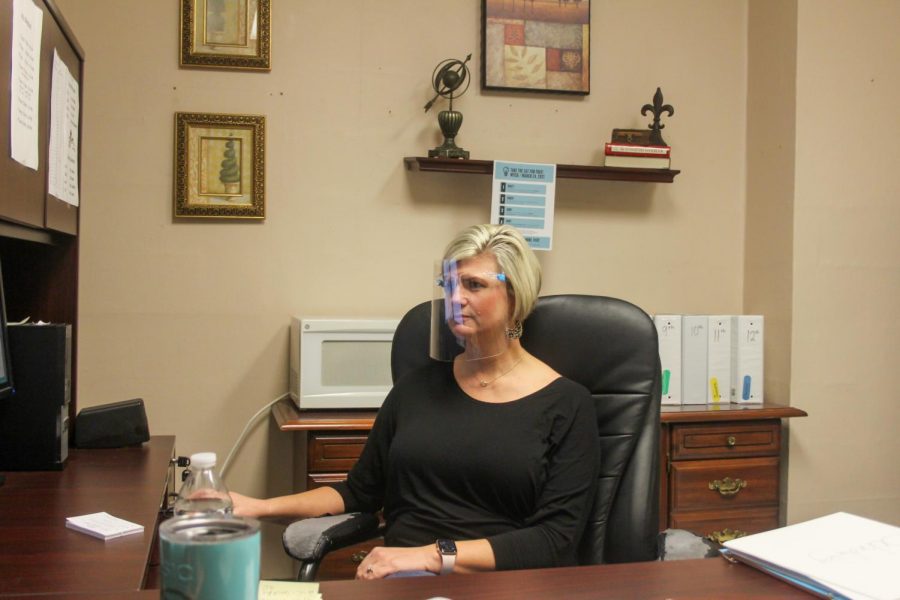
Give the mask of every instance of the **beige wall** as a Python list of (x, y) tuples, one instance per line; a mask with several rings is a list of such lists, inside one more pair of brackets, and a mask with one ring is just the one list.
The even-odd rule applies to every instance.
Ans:
[(743, 295), (744, 313), (765, 315), (765, 395), (774, 398), (788, 398), (790, 391), (791, 329), (792, 315), (792, 267), (796, 93), (796, 0), (753, 0), (749, 6), (748, 45), (747, 181)]
[(793, 264), (793, 338), (791, 382), (792, 403), (810, 411), (810, 417), (792, 423), (789, 520), (796, 521), (842, 509), (900, 525), (900, 471), (895, 458), (900, 455), (900, 408), (895, 391), (900, 357), (900, 235), (900, 190), (895, 173), (900, 157), (896, 142), (900, 129), (896, 100), (900, 95), (900, 41), (896, 27), (900, 20), (900, 3), (890, 0), (860, 2), (800, 0), (798, 13), (796, 152)]
[[(674, 148), (673, 167), (683, 171), (672, 185), (563, 180), (558, 185), (554, 251), (540, 255), (546, 271), (545, 293), (575, 292), (621, 296), (653, 312), (741, 312), (745, 305), (767, 306), (764, 296), (751, 293), (744, 277), (772, 289), (764, 269), (778, 257), (745, 251), (751, 240), (765, 239), (765, 223), (779, 208), (772, 200), (760, 215), (748, 207), (747, 194), (769, 198), (768, 190), (747, 186), (746, 171), (759, 172), (763, 164), (748, 157), (748, 107), (757, 99), (748, 88), (748, 2), (697, 0), (666, 3), (628, 0), (594, 2), (592, 14), (592, 93), (584, 97), (479, 91), (479, 0), (434, 3), (415, 0), (275, 1), (271, 73), (241, 73), (178, 69), (178, 2), (57, 0), (87, 53), (85, 85), (78, 398), (81, 408), (137, 396), (145, 398), (152, 432), (177, 434), (180, 454), (209, 449), (226, 455), (250, 416), (286, 390), (289, 316), (294, 315), (396, 316), (426, 296), (431, 261), (458, 228), (489, 219), (489, 177), (406, 173), (401, 157), (422, 154), (440, 142), (434, 113), (423, 114), (433, 65), (445, 58), (474, 54), (474, 84), (456, 106), (466, 117), (457, 141), (477, 158), (599, 165), (601, 148), (613, 127), (642, 127), (647, 120), (638, 113), (659, 85), (676, 111), (663, 133)], [(267, 218), (264, 223), (173, 223), (172, 216), (173, 113), (177, 111), (248, 113), (267, 115)], [(293, 442), (264, 419), (252, 432), (227, 475), (230, 488), (261, 496), (289, 491)], [(834, 439), (834, 424), (810, 394), (776, 398), (811, 410), (808, 428), (797, 433), (801, 465), (826, 481), (844, 482), (809, 452)], [(793, 315), (779, 299), (772, 309), (793, 325), (806, 350), (816, 356), (827, 351), (821, 339), (808, 344), (803, 337), (820, 331), (797, 316), (817, 290), (805, 281), (794, 282)], [(264, 576), (279, 576), (286, 572), (275, 530), (267, 530)], [(794, 268), (803, 268), (807, 241), (798, 224), (808, 207), (796, 199)], [(798, 193), (818, 167), (798, 160)], [(810, 502), (822, 494), (800, 479), (797, 502)], [(830, 116), (822, 113), (809, 135), (823, 137)], [(857, 275), (886, 252), (863, 253)], [(781, 179), (774, 190), (789, 203), (792, 184)], [(781, 378), (803, 374), (780, 357)], [(866, 399), (889, 411), (888, 399), (873, 393)], [(787, 114), (761, 117), (770, 129)], [(869, 215), (888, 203), (864, 202)], [(788, 248), (789, 235), (781, 232), (776, 247)], [(877, 348), (895, 349), (884, 337)], [(815, 60), (806, 44), (800, 55)]]

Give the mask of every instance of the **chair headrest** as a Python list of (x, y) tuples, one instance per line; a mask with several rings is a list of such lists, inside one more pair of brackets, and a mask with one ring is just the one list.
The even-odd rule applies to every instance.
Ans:
[[(651, 318), (640, 308), (621, 299), (586, 295), (554, 295), (540, 298), (534, 310), (524, 324), (522, 343), (526, 349), (565, 376), (584, 385), (594, 394), (612, 390), (624, 393), (647, 393), (655, 375), (651, 369), (658, 359), (657, 333)], [(428, 349), (430, 328), (430, 302), (424, 302), (414, 307), (403, 317), (395, 333), (392, 349), (392, 374), (395, 381), (404, 373), (429, 363)]]

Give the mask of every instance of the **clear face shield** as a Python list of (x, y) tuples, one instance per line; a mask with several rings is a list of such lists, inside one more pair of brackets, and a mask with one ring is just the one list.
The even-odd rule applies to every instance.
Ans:
[[(500, 355), (508, 349), (510, 341), (506, 334), (510, 307), (505, 274), (484, 269), (486, 260), (482, 256), (459, 261), (453, 260), (436, 261), (433, 276), (433, 295), (431, 307), (431, 324), (429, 354), (434, 360), (451, 361), (462, 352), (467, 360), (485, 359)], [(488, 268), (496, 269), (496, 262), (489, 258)]]

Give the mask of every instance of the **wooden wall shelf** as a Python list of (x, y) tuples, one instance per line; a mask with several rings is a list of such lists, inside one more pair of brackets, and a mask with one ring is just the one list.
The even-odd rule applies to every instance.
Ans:
[[(571, 165), (557, 164), (557, 178), (645, 182), (666, 183), (672, 183), (679, 170), (661, 169), (644, 169), (582, 165)], [(405, 157), (404, 162), (407, 169), (412, 171), (458, 173), (491, 175), (493, 171), (493, 160), (471, 160), (423, 157)]]

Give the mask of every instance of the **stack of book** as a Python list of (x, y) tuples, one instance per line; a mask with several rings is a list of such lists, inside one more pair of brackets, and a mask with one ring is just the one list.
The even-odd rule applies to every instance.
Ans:
[(605, 143), (605, 166), (612, 167), (644, 168), (651, 169), (669, 169), (671, 150), (670, 146), (650, 145), (644, 145), (637, 143), (614, 142)]

